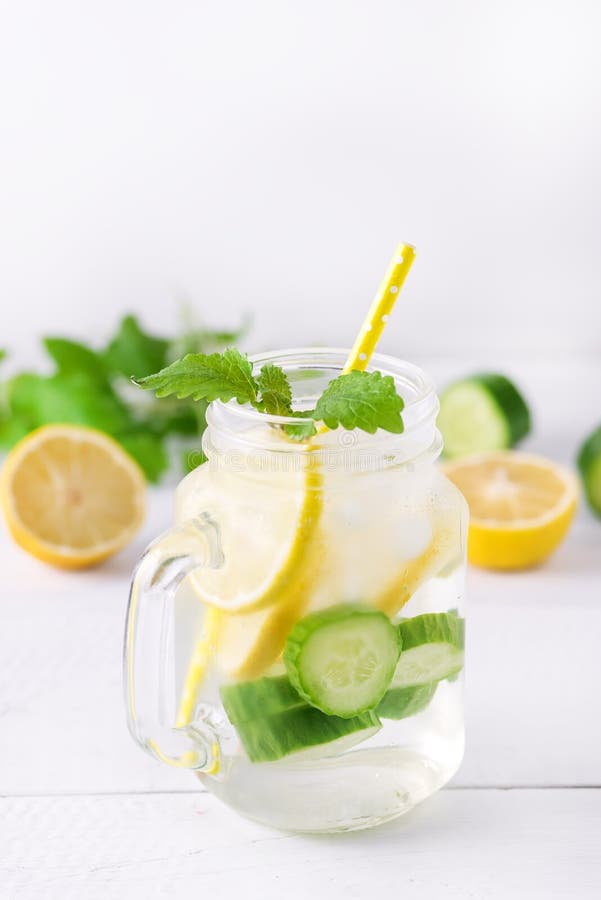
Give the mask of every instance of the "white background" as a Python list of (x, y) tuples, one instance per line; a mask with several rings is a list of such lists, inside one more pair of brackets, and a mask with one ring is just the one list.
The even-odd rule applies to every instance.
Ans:
[[(598, 422), (601, 375), (601, 4), (596, 0), (480, 0), (213, 2), (170, 0), (0, 0), (0, 345), (13, 348), (15, 368), (35, 357), (41, 333), (63, 333), (101, 341), (124, 310), (135, 310), (158, 330), (175, 328), (182, 303), (191, 302), (209, 324), (236, 325), (247, 310), (256, 318), (248, 346), (257, 349), (307, 342), (349, 344), (399, 238), (418, 245), (418, 257), (382, 348), (427, 364), (439, 384), (477, 364), (514, 372), (534, 408), (535, 430), (525, 446), (572, 464), (580, 439)], [(6, 834), (0, 853), (0, 895), (25, 900), (150, 900), (167, 897), (274, 898), (401, 896), (410, 900), (522, 900), (596, 900), (601, 894), (598, 836), (601, 822), (599, 524), (582, 504), (567, 541), (541, 570), (505, 576), (470, 569), (467, 662), (467, 755), (451, 789), (385, 829), (321, 840), (274, 833), (237, 818), (182, 772), (166, 769), (134, 747), (123, 721), (120, 655), (127, 582), (138, 553), (171, 519), (171, 489), (151, 493), (151, 513), (135, 542), (101, 568), (73, 575), (48, 569), (0, 538), (3, 589), (0, 637), (0, 818)]]
[(601, 173), (601, 4), (592, 0), (510, 0), (483, 3), (476, 0), (245, 2), (23, 0), (0, 3), (0, 255), (1, 340), (23, 359), (32, 354), (39, 333), (61, 332), (101, 339), (124, 309), (138, 310), (155, 328), (175, 327), (181, 302), (191, 301), (209, 324), (232, 325), (250, 310), (256, 322), (249, 344), (253, 349), (303, 343), (349, 344), (399, 238), (416, 244), (420, 252), (403, 300), (383, 342), (383, 350), (418, 359), (435, 354), (480, 356), (494, 366), (494, 353), (552, 357), (558, 353), (593, 354), (601, 351)]

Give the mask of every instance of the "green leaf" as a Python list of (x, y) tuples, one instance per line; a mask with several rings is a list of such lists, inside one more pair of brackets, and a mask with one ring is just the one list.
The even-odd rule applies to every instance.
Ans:
[(31, 429), (25, 421), (18, 417), (9, 415), (0, 419), (0, 448), (5, 451), (10, 449), (20, 440), (28, 434)]
[(135, 381), (143, 388), (155, 391), (157, 397), (163, 397), (175, 394), (178, 398), (192, 397), (196, 400), (203, 399), (209, 402), (218, 399), (226, 402), (234, 398), (240, 403), (256, 403), (258, 386), (252, 375), (252, 367), (246, 355), (234, 349), (229, 349), (220, 354), (189, 354), (157, 373)]
[(163, 368), (166, 364), (169, 341), (165, 339), (149, 335), (143, 331), (136, 317), (129, 315), (124, 317), (115, 336), (110, 342), (103, 354), (105, 362), (112, 373), (120, 374), (128, 378), (135, 377), (140, 378)]
[(198, 446), (188, 448), (182, 452), (182, 467), (185, 474), (187, 474), (206, 462), (207, 458), (203, 451), (199, 446)]
[(143, 470), (149, 482), (154, 483), (158, 482), (161, 476), (169, 468), (169, 457), (161, 436), (147, 432), (140, 431), (126, 434), (117, 435), (117, 439), (124, 448), (138, 463)]
[(7, 355), (7, 351), (4, 349), (0, 349), (0, 362), (1, 362), (5, 359)]
[[(150, 428), (154, 427), (162, 434), (197, 435), (207, 426), (204, 417), (208, 404), (202, 401), (192, 402), (173, 400), (174, 405), (163, 412), (161, 408), (162, 403), (156, 403), (157, 409), (153, 416), (153, 421), (148, 423)], [(166, 406), (169, 401), (165, 401)]]
[(315, 418), (324, 421), (328, 428), (335, 429), (340, 425), (349, 430), (357, 428), (373, 434), (378, 428), (395, 433), (400, 433), (404, 430), (401, 412), (404, 407), (403, 399), (397, 394), (394, 379), (390, 376), (384, 376), (378, 371), (372, 372), (353, 371), (335, 378), (328, 386), (316, 404)]
[(237, 329), (225, 330), (214, 330), (206, 328), (189, 328), (182, 334), (174, 339), (169, 345), (168, 354), (169, 359), (176, 359), (190, 353), (211, 353), (236, 344), (247, 332), (250, 324), (246, 319)]
[(158, 401), (152, 401), (150, 406), (140, 410), (140, 414), (137, 420), (137, 430), (143, 430), (155, 435), (166, 437), (170, 435), (199, 436), (203, 433), (206, 427), (206, 411), (208, 404), (204, 401), (180, 400), (175, 398)]
[(307, 422), (299, 422), (284, 426), (284, 430), (292, 439), (300, 442), (315, 435), (317, 431), (313, 417), (315, 416), (315, 410), (309, 410), (305, 411), (294, 411), (293, 415), (298, 418), (306, 418)]
[(113, 434), (127, 429), (132, 423), (132, 416), (127, 407), (113, 392), (109, 387), (101, 387), (93, 378), (83, 373), (59, 374), (48, 377), (28, 373), (24, 373), (11, 379), (7, 384), (7, 398), (9, 410), (31, 429), (46, 424), (55, 422), (86, 425)]
[(82, 343), (63, 338), (48, 337), (43, 339), (43, 343), (47, 351), (56, 364), (59, 373), (64, 374), (83, 373), (104, 382), (107, 378), (107, 368), (102, 356)]
[(283, 416), (292, 415), (292, 391), (286, 374), (279, 366), (268, 364), (263, 366), (257, 380), (257, 384), (261, 394), (261, 398), (258, 408), (266, 414)]

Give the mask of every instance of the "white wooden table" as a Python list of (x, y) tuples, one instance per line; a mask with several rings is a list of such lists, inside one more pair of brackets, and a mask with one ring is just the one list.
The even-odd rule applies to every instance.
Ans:
[[(39, 565), (1, 538), (0, 555), (3, 577), (0, 640), (0, 898), (103, 898), (254, 897), (264, 900), (371, 897), (377, 889), (392, 898), (570, 898), (601, 898), (601, 525), (583, 508), (566, 543), (545, 568), (525, 574), (503, 576), (472, 570), (469, 577), (467, 672), (467, 751), (464, 764), (451, 786), (400, 820), (372, 831), (325, 837), (303, 837), (274, 832), (241, 819), (199, 789), (191, 775), (163, 767), (137, 750), (126, 731), (121, 698), (121, 642), (129, 572), (147, 540), (170, 523), (170, 491), (153, 492), (147, 527), (134, 545), (99, 570), (67, 575)], [(538, 436), (528, 446), (568, 462), (579, 440), (600, 416), (601, 366), (580, 362), (559, 375), (555, 366), (520, 366), (521, 381), (537, 399)]]

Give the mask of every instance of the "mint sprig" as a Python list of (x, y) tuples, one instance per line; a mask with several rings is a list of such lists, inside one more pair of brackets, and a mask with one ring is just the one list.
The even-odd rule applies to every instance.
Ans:
[(131, 375), (144, 376), (164, 367), (168, 361), (169, 339), (152, 335), (145, 332), (135, 316), (127, 315), (121, 320), (118, 330), (102, 353), (102, 357), (109, 370), (130, 379)]
[(404, 407), (403, 399), (397, 392), (393, 378), (377, 372), (353, 371), (335, 378), (328, 386), (318, 401), (314, 410), (301, 412), (293, 410), (291, 386), (284, 370), (273, 364), (265, 364), (255, 378), (249, 358), (233, 348), (220, 353), (207, 354), (190, 354), (154, 374), (134, 381), (143, 389), (155, 391), (157, 397), (192, 397), (198, 400), (227, 402), (234, 399), (241, 404), (249, 404), (260, 411), (271, 415), (307, 418), (306, 422), (289, 424), (284, 427), (292, 439), (303, 440), (316, 433), (315, 421), (323, 421), (330, 430), (341, 426), (348, 430), (359, 429), (373, 434), (378, 429), (400, 434), (403, 430), (402, 411)]
[[(223, 347), (239, 338), (241, 332), (187, 328), (183, 334), (167, 337), (147, 333), (135, 316), (125, 315), (105, 346), (93, 347), (67, 337), (53, 336), (42, 339), (44, 347), (54, 366), (51, 373), (21, 372), (4, 378), (0, 385), (0, 452), (9, 449), (33, 429), (52, 422), (88, 425), (111, 435), (136, 459), (151, 482), (157, 482), (170, 465), (170, 446), (175, 435), (191, 444), (190, 464), (201, 461), (198, 450), (205, 426), (206, 401), (180, 400), (154, 401), (133, 390), (129, 381), (132, 376), (142, 377), (163, 369), (179, 354), (183, 345), (188, 350), (208, 352)], [(6, 353), (0, 349), (0, 362)]]

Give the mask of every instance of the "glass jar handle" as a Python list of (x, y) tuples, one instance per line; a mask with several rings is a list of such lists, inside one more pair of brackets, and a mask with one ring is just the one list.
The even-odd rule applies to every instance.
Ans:
[(179, 586), (188, 575), (198, 568), (218, 568), (223, 562), (218, 527), (212, 518), (205, 513), (171, 529), (151, 544), (139, 561), (132, 579), (127, 614), (124, 653), (124, 685), (128, 727), (135, 740), (152, 756), (170, 765), (198, 770), (210, 770), (215, 742), (214, 731), (206, 721), (192, 721), (178, 728), (169, 722), (169, 669), (170, 640), (173, 636), (173, 616), (175, 595)]

